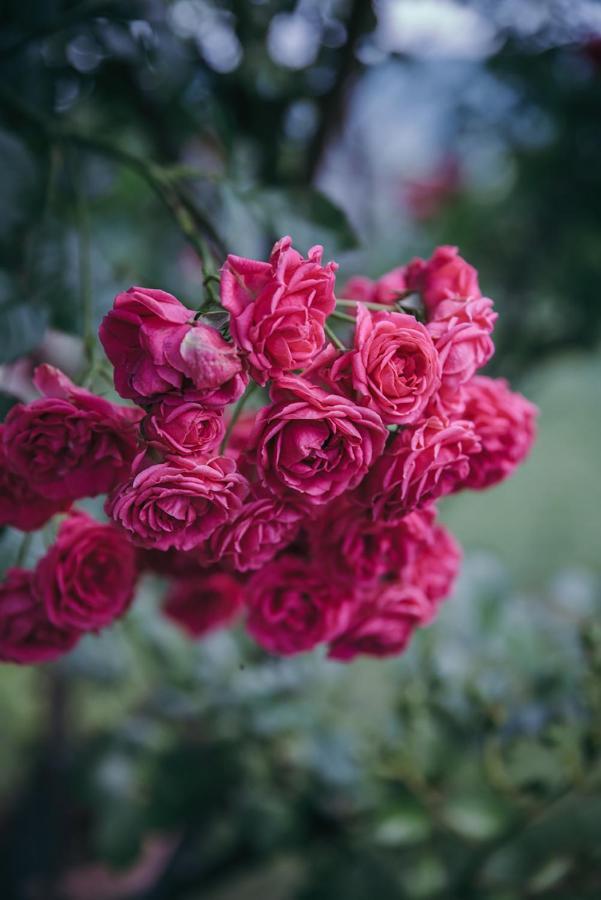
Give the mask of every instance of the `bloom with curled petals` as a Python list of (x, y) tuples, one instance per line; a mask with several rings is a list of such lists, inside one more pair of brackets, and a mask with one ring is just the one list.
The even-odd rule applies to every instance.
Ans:
[(277, 495), (284, 496), (290, 493), (313, 504), (323, 504), (358, 484), (383, 450), (387, 432), (378, 415), (372, 410), (358, 406), (346, 398), (326, 392), (299, 377), (288, 376), (273, 385), (271, 393), (273, 404), (261, 410), (257, 418), (256, 447), (256, 463), (259, 480)]
[(188, 395), (167, 395), (158, 403), (152, 406), (143, 422), (143, 433), (148, 444), (166, 454), (184, 456), (205, 456), (218, 447), (225, 433), (222, 410), (207, 408), (195, 399), (194, 394)]
[(269, 563), (252, 576), (246, 587), (246, 601), (248, 609), (247, 629), (254, 639), (267, 651), (282, 655), (289, 655), (309, 650), (319, 644), (331, 640), (347, 626), (353, 601), (349, 593), (323, 576), (302, 558), (286, 555)]
[(163, 550), (173, 548), (186, 551), (196, 547), (208, 538), (216, 528), (232, 519), (240, 507), (248, 489), (248, 481), (238, 472), (234, 460), (218, 456), (205, 461), (189, 457), (170, 457), (164, 462), (149, 465), (141, 456), (136, 463), (132, 477), (118, 488), (107, 500), (106, 513), (127, 532), (132, 542), (138, 546)]
[(43, 497), (33, 489), (28, 479), (12, 472), (7, 465), (2, 434), (5, 426), (0, 425), (0, 527), (8, 525), (23, 531), (34, 531), (42, 527), (55, 514), (66, 509), (71, 500), (51, 500)]
[(173, 581), (166, 596), (162, 609), (163, 614), (182, 629), (189, 637), (197, 639), (219, 628), (230, 624), (240, 611), (243, 603), (243, 591), (241, 583), (229, 574), (224, 572), (207, 570), (206, 572), (178, 578)]
[(247, 383), (237, 351), (204, 319), (195, 319), (194, 313), (165, 291), (133, 287), (115, 297), (113, 308), (105, 317), (100, 327), (99, 336), (107, 356), (114, 367), (115, 388), (120, 395), (143, 405), (166, 393), (194, 389), (205, 405), (218, 408), (236, 400), (242, 393)]
[(481, 296), (476, 269), (459, 256), (457, 247), (445, 245), (437, 248), (428, 261), (417, 258), (406, 267), (407, 289), (420, 292), (428, 314), (432, 315), (443, 300), (454, 297), (461, 298), (476, 298)]
[(66, 653), (73, 648), (81, 636), (81, 632), (70, 628), (58, 627), (49, 620), (43, 604), (34, 592), (32, 582), (33, 572), (18, 568), (12, 568), (7, 571), (3, 581), (0, 585), (0, 661), (29, 665), (53, 660)]
[(61, 523), (54, 543), (37, 565), (34, 576), (35, 592), (43, 603), (49, 621), (57, 627), (77, 629), (83, 631), (95, 630), (106, 626), (123, 614), (131, 603), (137, 577), (135, 550), (114, 525), (98, 523), (82, 511), (73, 511)]
[(221, 303), (230, 314), (230, 330), (235, 343), (245, 355), (253, 378), (261, 384), (284, 373), (306, 366), (323, 345), (325, 320), (335, 308), (334, 287), (336, 263), (322, 264), (322, 248), (317, 246), (310, 249), (306, 260), (293, 248), (289, 237), (283, 237), (274, 247), (268, 263), (230, 255), (222, 269), (221, 280)]
[(473, 376), (475, 372), (486, 364), (494, 353), (494, 345), (490, 336), (493, 330), (497, 315), (492, 308), (492, 300), (483, 297), (464, 300), (454, 298), (441, 301), (427, 327), (440, 358), (442, 370), (442, 393), (449, 392), (453, 394)]
[(470, 457), (469, 471), (461, 486), (476, 489), (482, 489), (493, 485), (508, 477), (527, 456), (536, 438), (536, 426), (537, 408), (519, 393), (510, 391), (507, 380), (476, 376), (464, 388), (465, 405), (463, 417), (472, 422), (481, 445), (481, 451)]
[(446, 421), (431, 416), (422, 425), (405, 429), (395, 436), (393, 443), (374, 465), (356, 493), (359, 502), (370, 509), (375, 521), (398, 522), (410, 511), (428, 504), (440, 497), (459, 489), (468, 475), (471, 456), (479, 451), (480, 444), (472, 424), (467, 420)]
[(385, 424), (410, 424), (417, 421), (434, 393), (440, 385), (441, 369), (439, 357), (427, 328), (410, 315), (396, 312), (380, 311), (373, 313), (364, 307), (358, 307), (355, 333), (354, 350), (352, 358), (352, 382), (362, 403), (377, 412)]
[(118, 406), (75, 385), (60, 371), (48, 365), (42, 365), (35, 371), (35, 386), (46, 396), (25, 405), (19, 404), (10, 409), (2, 434), (7, 465), (15, 474), (28, 481), (30, 488), (47, 499), (63, 501), (106, 493), (127, 476), (137, 448), (137, 424), (142, 415), (139, 410)]

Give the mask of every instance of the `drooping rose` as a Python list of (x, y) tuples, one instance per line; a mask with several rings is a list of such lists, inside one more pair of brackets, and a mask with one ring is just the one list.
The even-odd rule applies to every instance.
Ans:
[(321, 643), (327, 642), (346, 627), (354, 599), (344, 590), (330, 580), (325, 580), (316, 569), (300, 557), (286, 555), (269, 563), (253, 575), (246, 587), (246, 601), (248, 609), (247, 629), (254, 639), (265, 649), (274, 654), (289, 655), (309, 650)]
[(273, 404), (261, 410), (257, 418), (256, 447), (256, 461), (259, 478), (275, 495), (285, 496), (290, 493), (313, 504), (323, 504), (358, 484), (383, 450), (387, 432), (376, 412), (358, 406), (346, 398), (326, 392), (299, 377), (285, 376), (271, 388)]
[(4, 425), (0, 425), (0, 528), (8, 525), (23, 531), (34, 531), (42, 527), (55, 514), (66, 509), (70, 501), (58, 501), (45, 498), (32, 489), (29, 480), (11, 471), (7, 464), (4, 449), (3, 435)]
[(334, 287), (336, 263), (322, 264), (322, 247), (312, 247), (306, 260), (292, 247), (290, 237), (283, 237), (274, 247), (268, 263), (230, 255), (222, 269), (221, 280), (221, 302), (230, 315), (230, 330), (234, 341), (246, 357), (253, 378), (260, 384), (265, 384), (267, 380), (307, 365), (324, 344), (324, 325), (327, 317), (335, 308)]
[(218, 447), (225, 433), (223, 414), (221, 410), (207, 408), (201, 403), (197, 401), (194, 394), (167, 395), (158, 403), (152, 406), (143, 422), (143, 433), (147, 443), (165, 454), (183, 456), (205, 456)]
[(49, 620), (54, 626), (88, 631), (103, 628), (125, 613), (132, 601), (137, 575), (135, 550), (114, 525), (99, 523), (81, 511), (72, 511), (61, 524), (54, 543), (37, 565), (34, 575), (35, 592), (42, 602)]
[(494, 352), (494, 345), (490, 336), (493, 330), (497, 315), (493, 310), (492, 300), (484, 297), (464, 299), (453, 298), (441, 301), (427, 327), (432, 338), (441, 362), (442, 372), (442, 393), (456, 394), (459, 388), (490, 360)]
[(409, 424), (418, 421), (428, 402), (440, 385), (441, 367), (437, 351), (427, 329), (411, 315), (385, 311), (373, 313), (364, 307), (357, 309), (357, 320), (352, 361), (352, 382), (362, 403), (377, 412), (385, 424)]
[(0, 585), (0, 661), (29, 665), (53, 660), (66, 653), (73, 648), (81, 636), (81, 632), (70, 628), (58, 627), (49, 620), (42, 602), (32, 589), (32, 572), (18, 568), (11, 568), (6, 573), (3, 581)]
[(205, 571), (207, 572), (181, 577), (174, 580), (169, 589), (162, 608), (164, 615), (176, 624), (191, 638), (198, 639), (219, 628), (230, 624), (241, 610), (243, 602), (243, 591), (241, 583), (227, 573), (219, 571)]
[(477, 298), (481, 296), (476, 269), (459, 256), (457, 247), (445, 245), (437, 248), (428, 262), (418, 258), (413, 260), (406, 268), (407, 289), (419, 292), (430, 316), (434, 313), (439, 303), (450, 298)]
[(469, 471), (460, 486), (475, 489), (483, 489), (506, 479), (528, 455), (536, 438), (536, 426), (537, 408), (522, 395), (511, 391), (506, 380), (477, 376), (464, 386), (465, 406), (463, 416), (472, 423), (481, 445), (481, 450), (470, 457)]
[(6, 461), (10, 470), (28, 482), (30, 489), (50, 500), (61, 502), (106, 493), (127, 476), (137, 448), (137, 424), (142, 415), (139, 410), (118, 406), (75, 385), (60, 371), (48, 365), (42, 365), (35, 372), (35, 384), (44, 397), (25, 405), (19, 403), (9, 411), (2, 434)]
[(100, 327), (99, 336), (108, 357), (114, 368), (115, 388), (120, 395), (144, 405), (164, 394), (193, 389), (206, 406), (220, 408), (235, 400), (242, 394), (247, 382), (238, 354), (219, 332), (204, 320), (194, 318), (194, 312), (186, 308), (173, 296), (163, 291), (133, 287), (115, 297), (113, 309), (105, 317)]
[(401, 431), (369, 472), (356, 495), (360, 503), (371, 510), (374, 521), (399, 522), (408, 513), (458, 489), (464, 482), (469, 471), (471, 456), (479, 451), (480, 444), (472, 425), (469, 421), (461, 420), (447, 422), (432, 416), (421, 425)]
[(134, 544), (151, 549), (166, 550), (172, 548), (186, 551), (197, 547), (211, 535), (216, 528), (232, 519), (238, 510), (248, 490), (247, 480), (237, 471), (235, 461), (218, 456), (205, 461), (187, 457), (171, 457), (164, 462), (153, 464), (141, 457), (135, 465), (132, 477), (115, 491), (107, 500), (106, 509), (108, 515), (125, 530)]

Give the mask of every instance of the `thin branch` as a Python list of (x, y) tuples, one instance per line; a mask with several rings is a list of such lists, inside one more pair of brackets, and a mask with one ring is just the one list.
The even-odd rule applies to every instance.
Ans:
[(329, 338), (335, 345), (339, 349), (344, 351), (347, 349), (344, 344), (337, 335), (331, 327), (326, 322), (324, 326), (325, 332)]

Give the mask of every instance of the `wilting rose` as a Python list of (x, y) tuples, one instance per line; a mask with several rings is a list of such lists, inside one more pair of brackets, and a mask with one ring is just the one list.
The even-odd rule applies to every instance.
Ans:
[(132, 600), (137, 576), (135, 550), (111, 524), (100, 524), (81, 511), (73, 511), (62, 521), (55, 541), (36, 567), (34, 578), (35, 591), (42, 601), (49, 621), (58, 627), (88, 631), (103, 628), (121, 616), (128, 608)]
[(260, 411), (257, 418), (256, 457), (259, 479), (276, 494), (285, 496), (290, 493), (314, 504), (323, 504), (358, 484), (383, 449), (387, 434), (379, 416), (374, 411), (358, 406), (346, 398), (328, 393), (300, 378), (287, 375), (272, 387), (271, 395), (274, 403)]
[(254, 574), (246, 586), (246, 600), (248, 608), (247, 629), (254, 639), (265, 649), (276, 654), (289, 655), (309, 650), (321, 643), (327, 642), (346, 627), (352, 606), (352, 596), (331, 581), (324, 579), (320, 573), (302, 558), (286, 555), (268, 564)]
[(248, 490), (247, 480), (237, 471), (235, 462), (225, 457), (215, 457), (206, 461), (185, 457), (171, 457), (163, 463), (151, 464), (141, 456), (136, 465), (132, 477), (108, 498), (106, 506), (107, 514), (125, 530), (134, 544), (152, 549), (165, 550), (172, 548), (186, 551), (197, 547), (211, 535), (216, 528), (232, 519), (238, 510)]
[(458, 253), (458, 247), (442, 246), (436, 249), (430, 260), (415, 259), (406, 268), (407, 289), (419, 292), (430, 316), (434, 313), (439, 303), (450, 298), (477, 298), (481, 296), (476, 269), (466, 262)]
[(80, 631), (69, 628), (58, 627), (49, 621), (42, 601), (35, 594), (32, 587), (32, 572), (19, 568), (12, 568), (7, 571), (3, 581), (0, 585), (0, 661), (29, 665), (52, 660), (66, 653), (74, 647), (81, 635)]
[(36, 370), (35, 385), (45, 396), (26, 405), (18, 404), (9, 411), (3, 431), (4, 453), (10, 470), (28, 482), (30, 489), (48, 499), (61, 502), (106, 493), (127, 476), (136, 451), (137, 441), (137, 424), (142, 415), (139, 410), (118, 406), (75, 385), (60, 371), (48, 365), (42, 365)]
[(230, 255), (222, 269), (221, 282), (221, 302), (230, 315), (230, 330), (234, 341), (246, 357), (253, 377), (261, 384), (286, 372), (305, 367), (325, 343), (324, 326), (327, 317), (335, 308), (334, 287), (336, 264), (321, 265), (322, 247), (312, 247), (306, 260), (292, 248), (290, 237), (283, 237), (274, 247), (268, 263)]
[(168, 395), (150, 409), (143, 423), (143, 431), (147, 444), (166, 454), (184, 456), (205, 456), (218, 447), (225, 433), (225, 428), (222, 411), (217, 409), (209, 409), (195, 399), (195, 395)]
[(494, 345), (490, 336), (493, 330), (497, 315), (493, 310), (492, 300), (481, 297), (466, 300), (458, 299), (450, 299), (441, 301), (427, 327), (440, 358), (442, 370), (442, 384), (441, 393), (448, 392), (452, 395), (489, 361), (494, 352)]
[(243, 603), (243, 592), (241, 584), (233, 577), (225, 572), (215, 571), (207, 571), (203, 573), (181, 577), (174, 580), (169, 589), (162, 610), (164, 615), (180, 627), (189, 637), (197, 639), (219, 628), (230, 624), (240, 611)]
[(352, 362), (352, 379), (354, 387), (363, 403), (378, 413), (385, 424), (411, 424), (419, 419), (429, 400), (440, 385), (441, 367), (438, 355), (427, 329), (411, 315), (386, 311), (372, 312), (361, 306), (357, 311), (357, 321)]
[(464, 388), (465, 405), (463, 416), (472, 423), (481, 445), (481, 450), (470, 457), (469, 471), (461, 486), (476, 489), (482, 489), (495, 484), (508, 477), (530, 452), (536, 437), (536, 426), (537, 408), (522, 395), (511, 391), (506, 380), (476, 376)]
[(204, 319), (195, 320), (193, 311), (186, 308), (173, 296), (163, 291), (133, 287), (115, 297), (113, 309), (105, 317), (100, 327), (99, 336), (108, 357), (114, 368), (115, 388), (122, 397), (129, 398), (143, 405), (163, 394), (193, 388), (204, 405), (219, 408), (235, 400), (242, 394), (247, 382), (237, 351)]
[(8, 525), (23, 531), (34, 531), (42, 527), (55, 514), (66, 509), (70, 501), (58, 501), (45, 498), (33, 490), (28, 479), (14, 473), (9, 468), (6, 461), (3, 438), (4, 425), (0, 425), (0, 528)]

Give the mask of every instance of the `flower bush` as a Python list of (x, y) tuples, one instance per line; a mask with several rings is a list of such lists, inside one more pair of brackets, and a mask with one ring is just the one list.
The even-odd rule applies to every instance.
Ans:
[[(439, 247), (429, 261), (415, 260), (374, 281), (356, 276), (338, 299), (335, 290), (336, 263), (322, 263), (322, 247), (313, 247), (304, 259), (286, 236), (276, 244), (268, 262), (229, 256), (220, 273), (220, 302), (211, 292), (200, 310), (189, 309), (169, 293), (136, 287), (118, 295), (100, 327), (99, 338), (113, 367), (116, 393), (136, 406), (119, 406), (75, 384), (54, 367), (39, 366), (34, 380), (42, 398), (12, 408), (1, 430), (0, 522), (28, 532), (59, 518), (57, 536), (33, 570), (11, 568), (0, 590), (0, 660), (36, 664), (70, 651), (82, 634), (107, 627), (130, 608), (139, 575), (151, 569), (167, 579), (163, 613), (193, 639), (243, 618), (249, 635), (271, 654), (290, 655), (325, 645), (329, 658), (346, 662), (359, 654), (386, 656), (403, 652), (416, 628), (430, 624), (453, 586), (462, 554), (456, 541), (437, 521), (436, 501), (459, 490), (485, 488), (509, 476), (530, 451), (535, 435), (536, 408), (502, 381), (477, 374), (493, 354), (494, 303), (481, 295), (476, 271), (451, 247)], [(72, 503), (103, 494), (109, 523), (96, 522)]]

